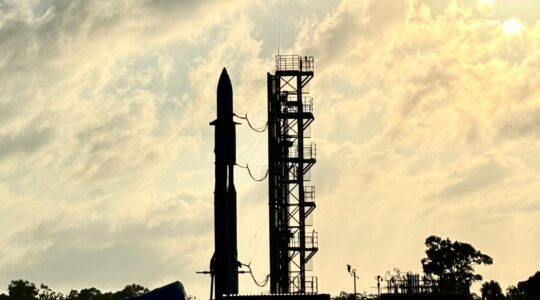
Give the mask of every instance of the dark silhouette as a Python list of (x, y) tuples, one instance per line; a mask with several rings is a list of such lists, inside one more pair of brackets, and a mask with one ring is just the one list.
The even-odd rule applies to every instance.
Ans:
[(482, 275), (474, 273), (474, 266), (483, 264), (488, 265), (494, 263), (491, 257), (475, 249), (472, 245), (448, 239), (443, 239), (437, 236), (431, 236), (426, 239), (425, 244), (427, 247), (426, 253), (427, 257), (421, 260), (424, 273), (428, 279), (435, 279), (439, 281), (439, 287), (441, 292), (458, 293), (470, 293), (470, 287), (473, 282), (482, 280)]
[[(210, 273), (215, 284), (215, 299), (220, 299), (225, 295), (238, 294), (238, 269), (239, 265), (237, 251), (237, 211), (236, 206), (237, 198), (234, 182), (234, 167), (236, 163), (236, 142), (235, 123), (233, 119), (233, 89), (228, 73), (224, 67), (219, 79), (217, 90), (217, 119), (209, 123), (215, 127), (215, 178), (214, 201), (214, 219), (215, 251), (210, 263)], [(210, 293), (212, 298), (212, 283)]]
[(122, 299), (139, 296), (149, 292), (150, 291), (146, 288), (140, 285), (136, 284), (130, 284), (132, 285), (127, 285), (124, 289), (120, 291), (115, 293), (116, 295), (116, 299)]
[(308, 84), (314, 75), (314, 58), (295, 55), (277, 55), (276, 60), (276, 71), (274, 75), (267, 73), (268, 117), (268, 185), (269, 221), (270, 293), (318, 293), (318, 281), (316, 276), (311, 276), (309, 266), (318, 250), (318, 233), (310, 226), (310, 216), (316, 208), (315, 199), (315, 187), (309, 184), (310, 170), (316, 162), (316, 145), (310, 141), (310, 126), (315, 120), (313, 112), (313, 99), (308, 96)]
[(71, 290), (67, 296), (66, 299), (69, 300), (75, 300), (79, 298), (79, 292), (76, 290)]
[(132, 300), (186, 300), (190, 297), (187, 297), (183, 286), (179, 281), (177, 281), (162, 287), (153, 290), (136, 297), (129, 299)]
[(38, 299), (41, 300), (52, 300), (63, 299), (63, 295), (59, 294), (52, 290), (46, 285), (45, 284), (41, 284), (38, 293)]
[(332, 300), (355, 300), (354, 294), (345, 292), (346, 291), (342, 291), (338, 296), (332, 297)]
[(480, 292), (481, 290), (481, 296), (483, 300), (500, 300), (505, 298), (504, 293), (503, 295), (502, 290), (498, 282), (492, 280), (483, 283)]
[(138, 284), (132, 284), (125, 286), (122, 290), (115, 292), (108, 292), (104, 293), (94, 287), (82, 289), (81, 291), (72, 290), (66, 295), (54, 291), (44, 284), (40, 284), (39, 289), (34, 283), (21, 279), (17, 280), (13, 280), (8, 287), (8, 294), (0, 294), (0, 300), (122, 300), (133, 297), (139, 296), (148, 292), (148, 289)]
[(92, 287), (90, 288), (86, 288), (81, 290), (78, 295), (78, 300), (97, 300), (102, 299), (104, 298), (102, 293), (99, 289)]
[(37, 299), (38, 289), (35, 284), (25, 280), (20, 279), (18, 280), (13, 280), (8, 287), (8, 292), (10, 300), (30, 300)]
[(512, 286), (508, 288), (507, 293), (507, 298), (510, 300), (540, 300), (540, 270), (533, 275), (524, 281), (518, 282), (517, 286)]

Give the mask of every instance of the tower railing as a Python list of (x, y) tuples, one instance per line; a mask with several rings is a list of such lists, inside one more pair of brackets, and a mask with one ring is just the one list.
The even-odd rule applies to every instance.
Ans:
[(314, 72), (314, 60), (313, 56), (286, 55), (279, 55), (275, 57), (276, 69), (278, 71), (295, 71)]
[[(318, 292), (318, 278), (315, 276), (306, 276), (305, 279), (305, 289), (304, 294), (313, 294)], [(292, 278), (292, 285), (298, 289), (299, 289), (301, 280), (299, 276), (296, 276)], [(292, 292), (296, 292), (298, 291), (294, 291)]]
[[(314, 230), (313, 231), (305, 233), (305, 247), (309, 249), (314, 249), (318, 248), (318, 232)], [(300, 247), (301, 245), (300, 237), (296, 234), (289, 242), (289, 246), (292, 248)]]
[(315, 201), (315, 186), (304, 186), (304, 199), (306, 203), (314, 203)]
[[(302, 150), (303, 152), (303, 159), (306, 160), (312, 160), (316, 159), (316, 144), (314, 143), (310, 143), (306, 145), (305, 144)], [(292, 145), (294, 146), (290, 148), (290, 158), (299, 158), (300, 156), (299, 157), (300, 152), (297, 145)]]

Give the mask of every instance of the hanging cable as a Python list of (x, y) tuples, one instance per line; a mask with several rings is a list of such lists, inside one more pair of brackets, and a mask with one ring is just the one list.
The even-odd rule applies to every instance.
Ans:
[(270, 276), (270, 274), (266, 275), (265, 279), (262, 281), (261, 282), (257, 281), (250, 266), (250, 264), (244, 264), (240, 262), (239, 262), (241, 265), (247, 267), (252, 278), (256, 285), (260, 287), (265, 287), (267, 284), (269, 280)]
[(248, 244), (246, 248), (243, 249), (240, 253), (240, 257), (242, 257), (249, 248), (253, 242), (258, 237), (259, 233), (257, 233), (257, 235), (256, 233)]
[[(261, 135), (256, 135), (254, 139), (253, 139), (248, 147), (241, 152), (238, 158), (239, 159), (241, 160), (247, 153), (252, 148), (255, 146), (255, 149), (257, 149), (259, 145), (261, 137)], [(250, 152), (252, 153), (252, 156), (255, 150)]]
[(246, 165), (244, 166), (237, 164), (235, 165), (237, 166), (244, 169), (247, 169), (249, 176), (255, 181), (259, 182), (263, 181), (267, 178), (268, 174), (268, 169), (267, 169), (265, 174), (263, 178), (259, 179), (255, 178), (252, 173), (250, 169), (248, 164), (246, 162)]
[(249, 263), (250, 265), (252, 261), (257, 252), (259, 246), (262, 238), (262, 233), (259, 237), (258, 241), (255, 247), (252, 255), (250, 259)]
[(256, 128), (252, 125), (247, 116), (247, 114), (244, 115), (246, 116), (240, 116), (236, 114), (232, 114), (235, 116), (241, 119), (242, 119), (246, 120), (249, 127), (256, 132), (261, 133), (265, 131), (266, 131), (267, 127), (268, 127), (268, 123), (266, 122), (264, 126), (260, 128)]

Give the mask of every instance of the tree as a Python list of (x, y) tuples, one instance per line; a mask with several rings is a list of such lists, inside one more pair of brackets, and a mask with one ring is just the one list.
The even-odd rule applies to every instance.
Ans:
[(78, 295), (78, 300), (97, 300), (101, 298), (102, 298), (102, 293), (99, 289), (92, 287), (90, 288), (86, 288), (81, 290)]
[(339, 295), (332, 298), (332, 300), (354, 300), (355, 297), (354, 296), (352, 293), (348, 293), (344, 291), (341, 291)]
[(480, 292), (481, 290), (482, 299), (485, 300), (500, 300), (505, 298), (505, 297), (498, 282), (492, 280), (483, 283)]
[(148, 292), (149, 290), (146, 288), (140, 285), (136, 284), (132, 284), (130, 285), (126, 285), (123, 290), (117, 292), (113, 294), (113, 298), (116, 299), (121, 300), (127, 298), (135, 297), (143, 294)]
[(73, 289), (67, 294), (66, 299), (67, 300), (77, 300), (79, 297), (79, 292), (77, 290), (73, 290)]
[(483, 264), (488, 265), (494, 263), (491, 257), (475, 249), (472, 245), (448, 239), (443, 239), (437, 236), (429, 236), (424, 243), (427, 247), (426, 253), (427, 257), (421, 260), (424, 273), (428, 278), (438, 280), (441, 292), (449, 292), (468, 293), (472, 283), (476, 281), (482, 280), (482, 275), (474, 273), (474, 265), (479, 265)]
[(8, 292), (10, 300), (33, 300), (37, 299), (38, 291), (34, 283), (24, 280), (21, 279), (17, 280), (13, 280), (8, 287)]
[(46, 285), (45, 284), (41, 284), (39, 289), (38, 292), (38, 299), (41, 300), (64, 300), (65, 298), (63, 294), (59, 293), (56, 292), (52, 290)]
[(524, 281), (518, 282), (517, 286), (510, 286), (507, 291), (507, 297), (512, 300), (540, 300), (540, 270), (533, 275)]

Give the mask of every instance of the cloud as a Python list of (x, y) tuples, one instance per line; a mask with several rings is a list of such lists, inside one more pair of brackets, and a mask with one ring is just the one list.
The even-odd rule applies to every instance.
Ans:
[[(537, 52), (532, 42), (538, 34), (537, 28), (526, 28), (520, 37), (504, 35), (503, 20), (494, 18), (494, 9), (458, 1), (448, 1), (440, 11), (435, 11), (424, 1), (410, 1), (406, 8), (390, 5), (387, 11), (363, 10), (371, 1), (350, 3), (343, 0), (339, 9), (322, 22), (306, 30), (295, 46), (305, 53), (316, 55), (316, 71), (311, 90), (315, 100), (316, 121), (312, 135), (318, 140), (319, 163), (312, 170), (319, 193), (317, 213), (333, 221), (319, 223), (321, 239), (333, 245), (358, 245), (348, 237), (369, 238), (370, 247), (377, 247), (377, 254), (386, 262), (372, 262), (362, 259), (364, 268), (382, 271), (393, 268), (395, 264), (406, 264), (414, 269), (419, 266), (396, 252), (418, 253), (418, 262), (423, 251), (413, 244), (434, 233), (468, 237), (485, 244), (496, 253), (500, 250), (483, 230), (489, 226), (503, 230), (516, 218), (525, 218), (527, 224), (535, 223), (530, 215), (509, 208), (534, 199), (527, 191), (536, 190), (538, 171), (529, 151), (538, 150), (534, 128), (538, 100), (537, 75), (532, 71), (537, 62)], [(381, 19), (373, 37), (362, 21), (365, 13), (373, 20)], [(321, 265), (332, 265), (341, 261), (321, 255), (315, 256)], [(332, 281), (341, 271), (326, 271), (320, 282)], [(353, 258), (374, 256), (368, 249), (360, 249)], [(498, 261), (497, 273), (502, 275), (506, 262)], [(469, 233), (465, 234), (462, 224), (467, 224)], [(345, 233), (334, 236), (336, 228)], [(358, 18), (350, 22), (349, 13)]]
[[(538, 154), (539, 54), (536, 43), (540, 34), (540, 27), (527, 22), (518, 35), (505, 34), (499, 4), (480, 5), (464, 1), (329, 1), (320, 6), (299, 1), (285, 5), (279, 1), (270, 2), (194, 1), (21, 1), (0, 3), (0, 76), (10, 79), (0, 82), (0, 225), (11, 230), (0, 233), (1, 267), (7, 272), (0, 285), (16, 276), (47, 283), (64, 291), (94, 285), (102, 289), (117, 289), (132, 280), (153, 287), (178, 279), (185, 281), (188, 292), (200, 296), (206, 294), (209, 281), (192, 273), (207, 266), (212, 250), (212, 129), (208, 124), (215, 116), (215, 85), (222, 67), (227, 67), (235, 88), (235, 111), (263, 124), (266, 117), (265, 72), (272, 71), (277, 22), (282, 26), (281, 52), (315, 56), (315, 75), (309, 89), (316, 102), (312, 138), (318, 145), (318, 162), (312, 170), (312, 182), (318, 190), (313, 229), (320, 230), (321, 251), (315, 256), (315, 274), (320, 276), (320, 291), (334, 293), (348, 289), (342, 279), (344, 263), (356, 262), (364, 274), (379, 274), (396, 266), (418, 272), (424, 237), (433, 233), (470, 241), (498, 259), (491, 274), (505, 284), (516, 283), (504, 271), (515, 268), (516, 257), (526, 257), (530, 266), (540, 260), (538, 254), (525, 252), (533, 246), (528, 240), (538, 225)], [(239, 197), (239, 250), (264, 277), (267, 269), (266, 184), (254, 184), (242, 170), (236, 172)], [(265, 172), (265, 135), (254, 134), (245, 126), (238, 126), (238, 160)], [(511, 250), (487, 230), (491, 229), (502, 239), (520, 247)], [(242, 292), (260, 292), (246, 280), (242, 282)], [(361, 290), (370, 287), (370, 277), (364, 275)], [(525, 267), (514, 276), (529, 276)]]
[(53, 136), (51, 130), (46, 128), (41, 129), (37, 128), (36, 130), (35, 125), (30, 127), (26, 128), (14, 135), (9, 135), (0, 137), (0, 159), (4, 159), (8, 157), (17, 153), (26, 153), (26, 154), (34, 152), (38, 150), (52, 140)]
[(511, 174), (512, 170), (508, 163), (498, 157), (488, 153), (479, 161), (467, 161), (457, 168), (456, 173), (450, 175), (449, 181), (448, 185), (443, 188), (439, 194), (440, 197), (445, 198), (461, 198), (477, 191), (481, 191), (495, 184), (499, 183)]
[(93, 218), (73, 219), (70, 215), (62, 213), (51, 219), (43, 221), (30, 229), (11, 234), (10, 241), (25, 250), (15, 260), (4, 262), (4, 280), (23, 276), (28, 279), (43, 282), (53, 282), (62, 289), (87, 287), (91, 285), (109, 289), (117, 289), (130, 282), (138, 282), (148, 285), (160, 284), (165, 278), (164, 274), (174, 274), (187, 283), (191, 283), (194, 271), (206, 263), (206, 258), (199, 254), (206, 252), (211, 230), (211, 207), (195, 195), (188, 195), (184, 193), (173, 199), (158, 202), (142, 218), (120, 222), (101, 217)]
[(540, 108), (535, 109), (523, 109), (519, 111), (511, 111), (504, 115), (501, 119), (502, 119), (501, 124), (498, 131), (498, 135), (503, 139), (514, 139), (525, 138), (529, 137), (536, 138), (540, 133)]

